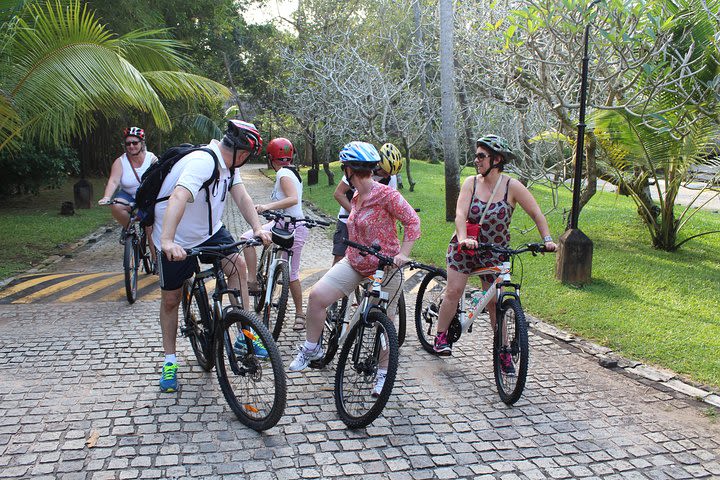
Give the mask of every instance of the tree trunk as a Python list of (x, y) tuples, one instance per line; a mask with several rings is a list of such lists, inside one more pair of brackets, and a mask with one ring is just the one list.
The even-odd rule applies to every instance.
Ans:
[[(463, 122), (466, 140), (470, 152), (475, 152), (475, 138), (470, 125), (471, 121), (470, 114), (471, 110), (468, 104), (466, 90), (462, 75), (458, 75), (458, 95), (461, 117)], [(461, 68), (456, 58), (454, 61), (454, 65), (457, 71)]]
[[(422, 103), (422, 111), (426, 120), (425, 132), (427, 144), (430, 152), (430, 163), (435, 164), (439, 163), (438, 154), (438, 149), (434, 139), (432, 121), (429, 121), (432, 117), (430, 106), (430, 97), (427, 86), (427, 77), (425, 63), (423, 58), (420, 65), (420, 79), (421, 91), (423, 96)], [(416, 32), (416, 37), (420, 51), (424, 52), (424, 41), (423, 36), (420, 5), (418, 0), (413, 0), (413, 7)], [(410, 183), (410, 191), (413, 191), (414, 185), (409, 176), (409, 164), (408, 166), (408, 180)], [(408, 149), (407, 158), (409, 162), (409, 150)]]
[(407, 138), (403, 137), (403, 148), (405, 155), (405, 161), (407, 180), (410, 186), (410, 192), (414, 192), (415, 182), (411, 176), (410, 159), (410, 149), (408, 143)]
[(453, 36), (453, 5), (452, 0), (440, 0), (440, 62), (441, 84), (441, 104), (442, 116), (443, 148), (445, 167), (445, 185), (446, 189), (445, 200), (446, 221), (453, 221), (455, 216), (456, 204), (460, 189), (459, 182), (459, 171), (457, 141), (455, 122), (455, 96)]

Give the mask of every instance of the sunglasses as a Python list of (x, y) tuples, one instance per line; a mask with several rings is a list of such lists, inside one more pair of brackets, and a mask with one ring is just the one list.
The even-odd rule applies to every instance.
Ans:
[(482, 160), (486, 158), (490, 158), (491, 156), (483, 152), (482, 152), (475, 154), (475, 159), (478, 160)]
[(137, 145), (141, 143), (141, 141), (127, 141), (123, 144), (126, 146), (128, 146), (133, 145), (133, 146)]

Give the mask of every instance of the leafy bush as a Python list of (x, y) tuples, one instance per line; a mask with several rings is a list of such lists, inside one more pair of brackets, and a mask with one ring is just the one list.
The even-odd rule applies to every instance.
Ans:
[(23, 194), (31, 193), (37, 195), (42, 187), (58, 188), (68, 175), (77, 175), (79, 171), (79, 160), (76, 153), (73, 149), (65, 147), (53, 150), (41, 149), (31, 144), (23, 144), (21, 148), (11, 153), (6, 150), (0, 151), (0, 170), (3, 174), (0, 178), (0, 194), (4, 195)]

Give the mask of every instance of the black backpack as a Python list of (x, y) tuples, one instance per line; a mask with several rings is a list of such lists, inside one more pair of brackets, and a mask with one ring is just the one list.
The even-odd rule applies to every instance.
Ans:
[(169, 196), (158, 198), (158, 194), (165, 179), (172, 168), (177, 162), (190, 153), (201, 150), (211, 155), (216, 163), (211, 177), (201, 185), (201, 189), (205, 189), (208, 208), (209, 235), (212, 235), (212, 215), (211, 211), (209, 186), (219, 180), (219, 160), (214, 152), (204, 145), (181, 144), (170, 148), (162, 154), (158, 161), (152, 164), (143, 174), (135, 196), (135, 200), (137, 211), (137, 216), (140, 220), (140, 224), (145, 227), (154, 225), (155, 203), (169, 200)]

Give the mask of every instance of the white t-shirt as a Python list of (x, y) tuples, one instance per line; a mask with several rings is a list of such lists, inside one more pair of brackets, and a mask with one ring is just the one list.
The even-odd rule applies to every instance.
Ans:
[(284, 213), (297, 219), (303, 219), (304, 215), (302, 209), (302, 200), (303, 186), (291, 169), (287, 168), (282, 168), (277, 171), (275, 185), (271, 195), (271, 200), (276, 201), (285, 199), (287, 197), (283, 191), (280, 183), (282, 178), (289, 178), (296, 187), (298, 199), (298, 203), (290, 207), (283, 209)]
[[(174, 239), (177, 244), (186, 249), (194, 247), (206, 241), (211, 235), (208, 231), (208, 208), (207, 197), (205, 189), (201, 189), (203, 183), (211, 177), (215, 167), (215, 162), (211, 155), (202, 151), (196, 151), (181, 159), (169, 172), (161, 187), (158, 198), (171, 195), (176, 186), (181, 186), (187, 189), (192, 195), (192, 200), (187, 203), (184, 213), (178, 225)], [(234, 178), (230, 179), (230, 169), (226, 166), (219, 149), (219, 143), (214, 139), (208, 146), (217, 155), (219, 162), (219, 180), (210, 184), (209, 188), (212, 219), (212, 234), (216, 233), (222, 226), (221, 220), (224, 209), (226, 199), (230, 197), (229, 186), (233, 186), (242, 182), (238, 169), (235, 170)], [(168, 205), (168, 200), (156, 203), (154, 227), (152, 238), (155, 245), (159, 246), (162, 232), (163, 217)]]
[[(339, 210), (338, 216), (338, 220), (344, 223), (347, 223), (347, 218), (350, 213), (341, 206)], [(392, 175), (387, 185), (396, 190), (397, 190), (397, 175)], [(349, 186), (349, 183), (345, 175), (342, 176), (342, 182)], [(383, 177), (373, 176), (373, 179), (377, 181)]]
[[(152, 152), (146, 151), (145, 157), (140, 167), (134, 168), (127, 157), (125, 152), (120, 158), (122, 169), (122, 173), (120, 181), (120, 187), (121, 189), (134, 197), (136, 193), (139, 183), (138, 178), (141, 178), (144, 173), (157, 158)], [(137, 178), (133, 172), (133, 168), (137, 174)]]

